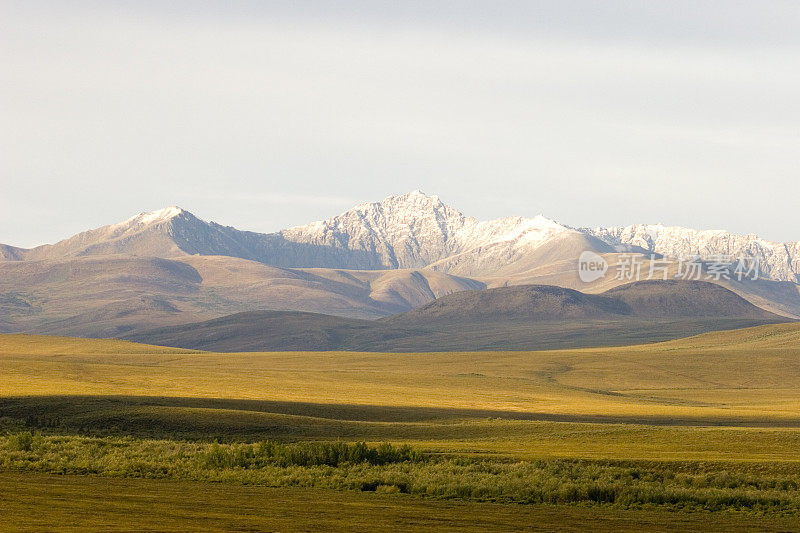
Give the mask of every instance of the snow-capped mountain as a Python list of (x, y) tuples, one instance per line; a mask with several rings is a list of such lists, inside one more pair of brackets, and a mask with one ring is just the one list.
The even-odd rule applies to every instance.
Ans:
[[(762, 274), (775, 280), (798, 282), (800, 270), (800, 242), (788, 243), (769, 242), (754, 235), (742, 236), (723, 231), (705, 231), (658, 225), (640, 225), (591, 229), (566, 226), (540, 215), (532, 218), (510, 217), (487, 221), (478, 221), (443, 203), (438, 196), (428, 196), (418, 190), (403, 195), (390, 197), (382, 201), (362, 204), (342, 214), (323, 221), (284, 230), (281, 234), (286, 241), (353, 252), (349, 268), (398, 268), (430, 268), (464, 276), (492, 276), (498, 273), (518, 273), (541, 265), (542, 261), (575, 260), (582, 250), (601, 252), (633, 250), (654, 253), (669, 257), (699, 256), (705, 259), (746, 256), (756, 258)], [(326, 266), (346, 267), (339, 264)]]
[(175, 205), (156, 211), (139, 214), (122, 222), (87, 231), (51, 245), (40, 246), (24, 252), (23, 258), (29, 260), (62, 258), (67, 257), (123, 254), (128, 255), (167, 257), (185, 254), (225, 255), (255, 259), (251, 250), (267, 236), (260, 234), (240, 231), (204, 221)]
[(488, 221), (478, 221), (446, 205), (436, 196), (428, 196), (417, 190), (407, 194), (389, 197), (380, 202), (366, 203), (329, 219), (268, 234), (248, 232), (202, 220), (176, 206), (137, 215), (119, 223), (84, 232), (55, 244), (6, 254), (7, 259), (51, 259), (76, 256), (125, 254), (143, 256), (174, 257), (187, 254), (232, 256), (282, 267), (316, 267), (366, 270), (431, 267), (444, 272), (455, 271), (462, 275), (486, 274), (524, 258), (540, 246), (565, 235), (584, 237), (581, 233), (542, 216), (532, 218), (512, 217)]
[(398, 196), (391, 196), (379, 202), (364, 203), (329, 219), (268, 234), (243, 231), (203, 220), (176, 206), (138, 215), (119, 223), (81, 233), (64, 241), (27, 250), (3, 246), (0, 260), (29, 260), (112, 254), (167, 257), (186, 255), (215, 255), (236, 257), (281, 267), (313, 267), (368, 270), (426, 268), (462, 276), (477, 277), (518, 274), (552, 263), (575, 260), (583, 249), (601, 253), (632, 249), (674, 257), (698, 255), (704, 258), (744, 255), (758, 259), (762, 274), (775, 280), (800, 282), (800, 242), (788, 243), (769, 242), (753, 235), (743, 236), (721, 231), (699, 231), (686, 228), (645, 225), (588, 229), (567, 227), (541, 215), (532, 218), (510, 217), (487, 221), (478, 221), (445, 204), (435, 195), (429, 196), (417, 190)]
[(669, 257), (688, 257), (698, 255), (704, 259), (714, 259), (720, 257), (749, 257), (757, 259), (761, 274), (774, 280), (800, 282), (800, 242), (781, 243), (764, 240), (755, 235), (739, 235), (720, 230), (698, 230), (682, 227), (672, 227), (661, 225), (640, 225), (621, 227), (586, 229), (581, 230), (597, 237), (612, 245), (627, 245), (641, 248), (649, 252)]
[(362, 253), (367, 262), (355, 268), (372, 268), (376, 259), (382, 268), (394, 268), (423, 267), (448, 255), (456, 244), (456, 236), (476, 222), (441, 202), (437, 196), (426, 196), (417, 190), (405, 195), (390, 197), (378, 202), (361, 204), (342, 214), (326, 220), (284, 230), (281, 235), (289, 241)]
[(461, 257), (460, 275), (476, 274), (463, 268), (464, 255), (501, 255), (505, 263), (513, 262), (544, 243), (563, 233), (578, 233), (540, 215), (534, 218), (512, 217), (488, 221), (478, 221), (441, 202), (438, 196), (428, 196), (417, 189), (407, 194), (387, 198), (380, 202), (362, 204), (336, 217), (282, 231), (281, 235), (288, 241), (316, 246), (350, 251), (370, 259), (370, 264), (351, 265), (350, 268), (371, 268), (376, 259), (382, 268), (419, 268), (434, 265), (440, 270), (451, 270), (456, 267), (449, 260)]

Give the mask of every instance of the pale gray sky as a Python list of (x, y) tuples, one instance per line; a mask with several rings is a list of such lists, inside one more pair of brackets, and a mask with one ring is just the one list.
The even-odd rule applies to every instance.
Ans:
[(614, 225), (649, 222), (757, 233), (772, 240), (800, 240), (800, 2), (604, 1), (235, 2), (42, 2), (0, 2), (0, 243), (29, 247), (172, 204), (221, 223), (266, 232), (331, 216), (359, 203), (419, 188), (480, 219), (541, 213), (570, 225)]

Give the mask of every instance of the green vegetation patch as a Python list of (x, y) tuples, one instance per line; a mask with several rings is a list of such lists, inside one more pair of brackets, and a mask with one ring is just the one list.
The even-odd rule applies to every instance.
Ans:
[(293, 466), (327, 466), (336, 467), (347, 464), (367, 463), (371, 465), (381, 465), (411, 461), (421, 461), (422, 455), (407, 445), (393, 446), (385, 442), (373, 448), (362, 442), (357, 443), (335, 442), (304, 442), (292, 444), (283, 444), (270, 441), (263, 441), (257, 445), (247, 444), (223, 446), (215, 442), (209, 451), (200, 452), (207, 467), (216, 469), (235, 468), (250, 469), (276, 465), (284, 467)]
[(800, 465), (730, 463), (668, 462), (645, 461), (635, 462), (552, 459), (528, 461), (437, 456), (422, 453), (404, 445), (328, 442), (229, 444), (163, 440), (147, 440), (123, 437), (44, 436), (22, 431), (0, 438), (0, 470), (30, 471), (64, 474), (83, 474), (118, 477), (176, 479), (262, 485), (276, 487), (296, 486), (346, 490), (404, 493), (433, 498), (528, 504), (598, 504), (623, 508), (658, 508), (695, 511), (729, 511), (778, 516), (800, 516)]

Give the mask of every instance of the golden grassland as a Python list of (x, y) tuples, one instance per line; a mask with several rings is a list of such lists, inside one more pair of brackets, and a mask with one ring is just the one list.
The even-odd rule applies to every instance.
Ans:
[[(130, 488), (130, 509), (148, 505), (148, 490), (164, 491), (161, 519), (129, 523), (131, 529), (164, 529), (194, 523), (184, 511), (191, 490), (214, 492), (208, 481), (234, 480), (223, 489), (246, 510), (237, 516), (234, 501), (209, 503), (202, 529), (227, 528), (233, 523), (283, 530), (278, 515), (246, 511), (257, 496), (265, 506), (295, 506), (310, 528), (368, 528), (370, 517), (408, 529), (464, 524), (506, 530), (540, 522), (551, 527), (633, 530), (681, 523), (676, 529), (790, 529), (780, 514), (798, 515), (792, 487), (800, 482), (800, 324), (783, 324), (708, 334), (651, 345), (535, 352), (464, 352), (401, 354), (339, 352), (207, 353), (115, 341), (0, 334), (0, 428), (13, 432), (0, 443), (4, 464), (27, 473), (0, 472), (0, 486), (16, 481), (25, 497), (0, 498), (0, 512), (20, 514), (31, 510), (26, 499), (44, 491), (57, 503), (59, 494), (83, 494), (74, 506), (56, 505), (49, 519), (79, 529), (92, 505), (108, 506), (109, 517), (121, 504), (104, 503), (112, 493)], [(268, 439), (275, 442), (332, 440), (407, 443), (431, 458), (417, 466), (363, 467), (357, 465), (324, 472), (304, 490), (241, 487), (241, 481), (270, 473), (223, 469), (214, 477), (112, 480), (68, 475), (50, 489), (35, 486), (45, 473), (58, 471), (63, 454), (64, 473), (133, 472), (132, 477), (147, 477), (172, 464), (157, 452), (147, 472), (135, 474), (147, 461), (148, 450), (208, 449), (210, 439), (221, 441), (232, 449)], [(452, 469), (440, 484), (459, 495), (476, 471), (494, 473), (472, 489), (470, 500), (489, 488), (499, 495), (519, 493), (513, 481), (518, 471), (541, 482), (543, 494), (562, 494), (566, 482), (578, 487), (574, 501), (590, 501), (599, 475), (615, 498), (626, 495), (639, 508), (629, 509), (619, 500), (608, 509), (542, 504), (523, 510), (497, 504), (418, 501), (406, 494), (352, 494), (360, 503), (337, 527), (315, 503), (350, 497), (317, 490), (319, 486), (346, 487), (345, 480), (369, 475), (402, 477), (423, 485), (445, 468)], [(30, 449), (9, 447), (27, 428), (44, 433)], [(694, 510), (718, 510), (696, 516), (663, 508), (686, 497)], [(497, 472), (506, 472), (510, 489), (492, 487)], [(111, 435), (104, 440), (87, 441), (77, 435)], [(640, 471), (655, 483), (640, 489)], [(727, 509), (742, 509), (741, 516), (726, 515)], [(513, 522), (516, 512), (532, 522)], [(572, 481), (558, 477), (572, 468)], [(659, 485), (662, 476), (675, 486)], [(301, 469), (298, 480), (311, 474)]]
[[(47, 413), (67, 430), (84, 430), (115, 426), (124, 431), (156, 437), (165, 434), (191, 438), (296, 439), (350, 438), (371, 441), (408, 442), (436, 452), (504, 455), (520, 458), (557, 457), (731, 461), (798, 461), (800, 438), (800, 325), (787, 324), (708, 334), (654, 345), (540, 352), (503, 352), (404, 354), (338, 353), (275, 353), (209, 354), (118, 341), (20, 335), (0, 335), (0, 397), (0, 416), (20, 417), (33, 411)], [(248, 403), (243, 400), (264, 400), (266, 404)]]
[(700, 423), (711, 425), (800, 426), (800, 324), (783, 324), (710, 334), (664, 343), (628, 347), (532, 352), (463, 352), (404, 354), (333, 352), (290, 352), (215, 354), (146, 346), (126, 342), (15, 335), (0, 335), (0, 396), (45, 395), (111, 395), (241, 399), (363, 405), (495, 410), (575, 417), (604, 417), (605, 421), (618, 417), (620, 421)]
[(15, 334), (0, 334), (0, 354), (7, 356), (14, 354), (57, 355), (71, 355), (88, 354), (92, 355), (145, 354), (197, 353), (193, 350), (147, 345), (112, 339), (91, 339), (74, 337), (43, 335)]
[[(635, 532), (644, 531), (791, 531), (795, 523), (790, 519), (755, 517), (751, 518), (724, 514), (678, 514), (661, 510), (622, 510), (593, 507), (551, 505), (526, 506), (454, 501), (434, 501), (396, 495), (346, 492), (299, 488), (274, 488), (201, 482), (143, 479), (123, 479), (0, 472), (0, 530), (25, 531), (85, 531), (98, 529), (108, 531), (332, 531), (336, 530), (359, 531), (513, 531), (586, 531), (588, 526), (593, 531)], [(41, 504), (49, 502), (48, 512), (42, 512)]]
[[(357, 438), (414, 442), (437, 451), (464, 451), (532, 457), (654, 458), (712, 460), (799, 460), (800, 420), (800, 324), (783, 324), (708, 334), (657, 344), (626, 347), (534, 352), (483, 352), (404, 354), (327, 352), (289, 352), (216, 354), (149, 346), (119, 341), (19, 335), (0, 335), (0, 395), (43, 403), (42, 397), (56, 397), (52, 410), (76, 401), (84, 428), (105, 425), (103, 407), (85, 408), (87, 399), (110, 395), (132, 397), (104, 403), (107, 417), (138, 419), (140, 429), (169, 420), (168, 429), (200, 426), (216, 437), (231, 432), (249, 438)], [(218, 400), (260, 400), (267, 404), (223, 403)], [(191, 399), (210, 399), (201, 405)]]

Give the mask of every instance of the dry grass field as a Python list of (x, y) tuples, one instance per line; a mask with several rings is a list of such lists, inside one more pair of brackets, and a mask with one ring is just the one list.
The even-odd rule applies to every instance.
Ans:
[[(602, 524), (639, 524), (650, 529), (687, 520), (685, 529), (759, 529), (755, 516), (766, 516), (760, 529), (789, 529), (799, 510), (794, 495), (800, 476), (800, 324), (784, 324), (709, 334), (652, 345), (536, 352), (465, 352), (405, 354), (331, 352), (305, 353), (206, 353), (121, 342), (24, 335), (0, 335), (0, 423), (9, 431), (43, 432), (34, 446), (12, 451), (12, 436), (5, 440), (3, 483), (15, 475), (33, 481), (40, 473), (10, 474), (16, 470), (121, 476), (151, 450), (184, 449), (182, 443), (220, 441), (234, 458), (243, 443), (335, 440), (404, 443), (442, 461), (407, 467), (355, 467), (309, 474), (294, 470), (286, 483), (342, 489), (368, 475), (406, 477), (418, 485), (447, 466), (449, 478), (496, 470), (495, 476), (527, 476), (566, 502), (562, 483), (622, 483), (635, 490), (644, 474), (649, 487), (672, 486), (669, 498), (637, 492), (632, 504), (586, 508), (560, 504), (565, 528), (576, 515), (575, 529)], [(173, 477), (175, 505), (181, 505), (180, 483), (262, 483), (256, 472), (225, 470), (204, 473), (195, 466), (209, 451), (198, 443), (184, 472), (176, 474), (157, 462), (132, 477)], [(449, 482), (445, 498), (466, 499), (463, 514), (497, 521), (497, 529), (514, 529), (504, 521), (505, 506), (475, 502), (487, 487), (466, 492)], [(364, 495), (367, 508), (389, 502), (403, 514), (415, 506), (413, 495)], [(133, 506), (144, 496), (146, 480), (116, 480), (117, 490), (129, 481)], [(269, 497), (308, 499), (308, 492), (270, 489)], [(614, 502), (589, 486), (589, 496), (574, 496), (576, 501)], [(83, 476), (67, 476), (63, 491), (80, 491)], [(541, 504), (520, 512), (545, 517), (551, 508)], [(489, 499), (516, 501), (519, 489), (511, 488), (508, 499), (501, 490)], [(255, 488), (229, 488), (246, 502)], [(7, 498), (2, 505), (22, 513), (19, 499)], [(703, 511), (729, 508), (745, 514), (707, 513)], [(442, 508), (442, 525), (456, 519)], [(59, 452), (74, 458), (58, 467)], [(99, 441), (79, 441), (77, 435), (102, 437)], [(678, 504), (678, 494), (691, 500), (691, 505)], [(564, 468), (574, 477), (557, 481)], [(18, 485), (34, 492), (35, 481)], [(103, 450), (129, 450), (118, 457)], [(539, 466), (528, 472), (525, 460)], [(544, 474), (556, 476), (551, 487)], [(641, 507), (637, 500), (657, 502)]]
[[(488, 531), (583, 531), (612, 532), (669, 531), (673, 532), (723, 530), (728, 532), (751, 531), (768, 532), (791, 531), (795, 523), (789, 518), (753, 518), (705, 513), (684, 515), (658, 510), (616, 510), (594, 507), (544, 505), (528, 506), (452, 501), (433, 501), (401, 496), (291, 488), (271, 488), (213, 483), (140, 479), (117, 479), (9, 473), (0, 473), (0, 513), (4, 518), (0, 530), (40, 532), (44, 531), (75, 532), (96, 529), (107, 531), (326, 531), (345, 530), (354, 532), (405, 531), (483, 532)], [(41, 504), (49, 503), (48, 513), (42, 513)]]
[(783, 324), (708, 334), (657, 344), (626, 347), (533, 352), (461, 352), (406, 354), (326, 352), (289, 352), (218, 354), (145, 346), (127, 342), (16, 335), (0, 335), (0, 396), (105, 395), (255, 400), (383, 407), (485, 410), (508, 412), (510, 417), (609, 422), (784, 427), (800, 427), (800, 324)]

